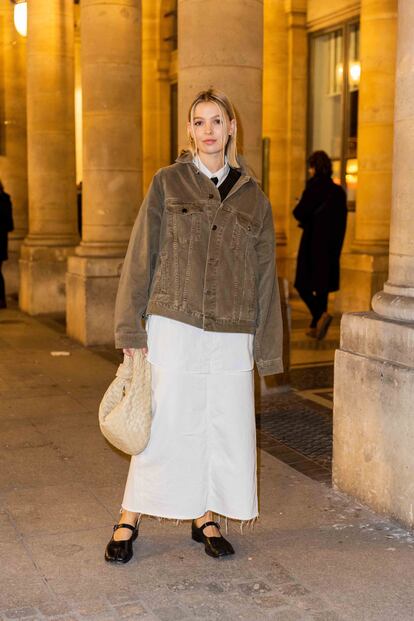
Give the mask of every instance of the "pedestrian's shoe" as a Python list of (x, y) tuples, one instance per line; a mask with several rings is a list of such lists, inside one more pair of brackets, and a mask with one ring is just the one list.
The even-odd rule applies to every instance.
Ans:
[(310, 327), (306, 333), (306, 336), (313, 338), (316, 338), (317, 334), (317, 329), (315, 327)]
[(124, 523), (116, 524), (113, 528), (113, 532), (120, 528), (126, 528), (132, 531), (132, 536), (127, 540), (114, 540), (113, 535), (106, 547), (105, 554), (105, 560), (109, 562), (122, 563), (126, 563), (133, 557), (133, 542), (138, 538), (138, 528), (139, 527)]
[(325, 336), (332, 321), (333, 317), (329, 314), (325, 312), (326, 313), (323, 313), (317, 324), (316, 332), (316, 336), (317, 340), (322, 340)]
[(218, 523), (211, 521), (204, 523), (201, 527), (197, 527), (194, 520), (192, 523), (192, 539), (197, 542), (204, 543), (206, 554), (214, 558), (217, 558), (227, 556), (234, 554), (234, 550), (231, 544), (223, 536), (215, 537), (208, 537), (204, 535), (204, 529), (209, 526), (214, 526), (220, 529), (220, 527)]

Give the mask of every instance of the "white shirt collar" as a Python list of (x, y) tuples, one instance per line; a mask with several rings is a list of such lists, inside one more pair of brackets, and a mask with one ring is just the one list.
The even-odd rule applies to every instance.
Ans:
[(196, 155), (193, 160), (194, 165), (204, 174), (211, 179), (212, 177), (216, 177), (218, 180), (217, 187), (221, 184), (227, 176), (229, 172), (230, 168), (228, 161), (227, 156), (225, 156), (225, 163), (223, 167), (214, 173), (209, 170), (203, 163), (198, 155)]

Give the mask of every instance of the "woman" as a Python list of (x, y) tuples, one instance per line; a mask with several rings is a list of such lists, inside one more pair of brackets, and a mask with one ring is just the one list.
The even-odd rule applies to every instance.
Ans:
[[(275, 246), (271, 207), (257, 183), (239, 162), (236, 147), (236, 119), (232, 105), (224, 94), (209, 90), (199, 93), (190, 107), (187, 126), (190, 150), (182, 153), (174, 164), (158, 171), (143, 203), (133, 229), (121, 276), (115, 310), (115, 344), (130, 356), (133, 349), (144, 349), (152, 366), (153, 420), (149, 445), (140, 455), (132, 457), (119, 521), (104, 554), (107, 561), (128, 562), (132, 556), (132, 543), (138, 535), (137, 521), (142, 514), (177, 520), (192, 520), (192, 539), (204, 544), (206, 554), (217, 558), (234, 554), (233, 547), (220, 533), (218, 524), (213, 521), (213, 513), (246, 522), (257, 517), (256, 461), (253, 374), (254, 358), (261, 376), (282, 372), (282, 329), (279, 296), (275, 267)], [(140, 322), (147, 317), (146, 328)]]
[(9, 194), (5, 192), (2, 182), (0, 180), (0, 308), (6, 308), (7, 304), (6, 301), (5, 284), (2, 272), (2, 262), (8, 259), (8, 233), (14, 230), (12, 214), (12, 205)]
[(308, 160), (310, 177), (300, 200), (292, 213), (303, 230), (298, 253), (296, 275), (294, 286), (302, 299), (308, 307), (312, 317), (307, 335), (320, 340), (324, 338), (333, 317), (327, 312), (329, 293), (339, 290), (340, 255), (345, 234), (347, 215), (346, 192), (332, 180), (332, 165), (329, 156), (323, 151), (315, 151)]

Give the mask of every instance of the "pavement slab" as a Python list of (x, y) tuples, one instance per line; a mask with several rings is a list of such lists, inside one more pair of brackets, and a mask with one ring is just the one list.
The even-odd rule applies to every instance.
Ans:
[[(265, 450), (259, 451), (260, 517), (253, 529), (228, 522), (228, 537), (234, 545), (236, 556), (218, 561), (206, 556), (202, 547), (190, 539), (190, 524), (143, 517), (133, 559), (125, 566), (108, 565), (102, 556), (118, 513), (129, 460), (111, 447), (100, 434), (96, 413), (101, 396), (114, 376), (117, 360), (71, 342), (53, 322), (35, 320), (12, 308), (0, 312), (0, 348), (3, 353), (0, 371), (0, 620), (23, 619), (89, 620), (141, 619), (147, 621), (233, 620), (324, 621), (412, 621), (414, 617), (414, 534), (282, 462)], [(67, 351), (69, 356), (51, 356), (52, 351)]]

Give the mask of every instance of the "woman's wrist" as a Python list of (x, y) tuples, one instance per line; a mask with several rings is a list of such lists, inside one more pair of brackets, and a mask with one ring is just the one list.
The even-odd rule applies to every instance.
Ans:
[(134, 351), (139, 349), (143, 351), (144, 355), (147, 355), (148, 351), (148, 349), (147, 347), (143, 347), (141, 348), (123, 348), (123, 352), (125, 356), (126, 355), (132, 357), (134, 353)]

